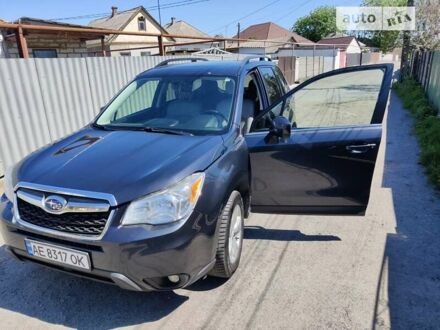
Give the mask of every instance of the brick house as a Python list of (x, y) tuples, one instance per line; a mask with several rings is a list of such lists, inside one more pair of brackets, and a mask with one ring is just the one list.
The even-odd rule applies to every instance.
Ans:
[[(29, 57), (38, 58), (60, 58), (85, 57), (93, 55), (88, 52), (86, 41), (95, 39), (99, 40), (104, 36), (99, 34), (46, 31), (25, 31), (24, 36), (25, 34)], [(19, 58), (19, 50), (17, 45), (16, 34), (14, 30), (7, 30), (3, 32), (3, 47), (0, 51), (0, 57), (4, 57), (11, 58)], [(23, 17), (13, 23), (19, 23), (29, 25), (40, 25), (62, 27), (88, 28), (87, 26), (77, 25), (26, 17)]]

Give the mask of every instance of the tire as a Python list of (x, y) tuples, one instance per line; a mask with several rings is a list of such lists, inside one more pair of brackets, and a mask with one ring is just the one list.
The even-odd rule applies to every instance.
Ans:
[(244, 226), (243, 222), (244, 216), (244, 210), (243, 201), (239, 192), (233, 191), (230, 196), (219, 217), (218, 221), (220, 222), (219, 227), (217, 252), (216, 253), (216, 262), (209, 274), (211, 276), (226, 278), (230, 278), (238, 267), (240, 261), (243, 239), (243, 230)]

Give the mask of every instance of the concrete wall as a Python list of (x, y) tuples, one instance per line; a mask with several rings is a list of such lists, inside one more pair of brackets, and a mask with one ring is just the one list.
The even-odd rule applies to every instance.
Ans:
[[(125, 53), (129, 52), (131, 57), (132, 56), (141, 56), (143, 52), (150, 52), (151, 55), (155, 55), (159, 54), (159, 47), (144, 49), (134, 49), (136, 48), (152, 46), (156, 46), (158, 42), (152, 43), (141, 43), (135, 44), (131, 43), (129, 44), (119, 43), (117, 44), (113, 43), (108, 47), (111, 51), (110, 56), (117, 57), (117, 56), (121, 56), (121, 53)], [(126, 50), (124, 49), (129, 49), (130, 48), (133, 50)]]
[(359, 45), (355, 39), (354, 38), (347, 48), (347, 54), (360, 53), (361, 53), (361, 49)]
[(243, 48), (236, 49), (234, 50), (228, 50), (230, 49), (226, 50), (233, 53), (243, 54), (256, 55), (264, 55), (265, 53), (265, 48), (261, 47), (262, 48), (247, 48), (243, 47)]
[(336, 56), (339, 50), (337, 49), (332, 48), (322, 49), (317, 49), (313, 50), (313, 48), (310, 48), (306, 49), (280, 49), (278, 53), (278, 57), (288, 56), (303, 57), (310, 57), (314, 56), (327, 57), (331, 57)]

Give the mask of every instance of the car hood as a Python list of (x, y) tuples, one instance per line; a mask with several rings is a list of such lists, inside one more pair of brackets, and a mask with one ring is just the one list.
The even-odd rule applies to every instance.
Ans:
[(108, 131), (86, 128), (53, 144), (36, 151), (23, 160), (16, 169), (14, 181), (31, 183), (71, 189), (112, 194), (119, 205), (150, 193), (168, 187), (194, 172), (206, 170), (224, 151), (223, 140), (221, 136), (188, 136), (136, 131)]

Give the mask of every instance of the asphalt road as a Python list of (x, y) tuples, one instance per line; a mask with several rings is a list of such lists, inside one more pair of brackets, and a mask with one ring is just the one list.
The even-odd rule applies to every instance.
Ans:
[(205, 328), (210, 329), (274, 328), (307, 329), (329, 328), (334, 329), (399, 328), (440, 328), (440, 198), (429, 185), (417, 160), (418, 146), (410, 133), (411, 119), (392, 95), (388, 120), (375, 174), (370, 205), (366, 217), (286, 216), (262, 215), (252, 214), (246, 225), (242, 260), (238, 272), (227, 282), (209, 278), (199, 282), (189, 288), (167, 293), (137, 293), (121, 290), (115, 287), (69, 276), (28, 263), (21, 263), (10, 258), (0, 246), (0, 325), (2, 329), (69, 327), (94, 329), (119, 327), (179, 329)]

